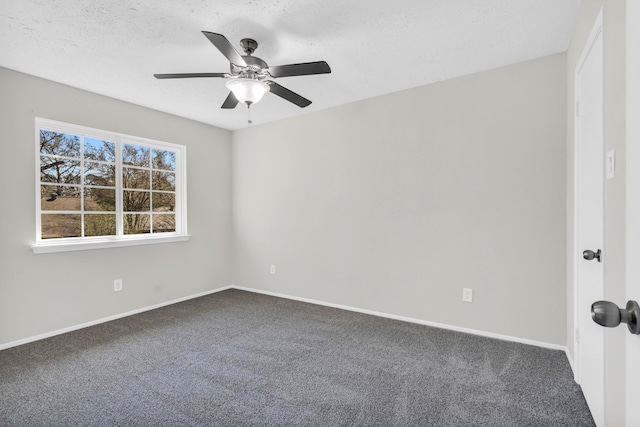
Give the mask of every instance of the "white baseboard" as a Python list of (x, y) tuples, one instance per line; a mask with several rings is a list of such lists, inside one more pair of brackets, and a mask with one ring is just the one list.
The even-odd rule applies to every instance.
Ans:
[(137, 314), (177, 303), (231, 289), (235, 289), (297, 301), (335, 308), (386, 318), (470, 334), (480, 336), (531, 345), (551, 349), (564, 351), (573, 371), (573, 362), (566, 346), (548, 343), (472, 329), (460, 327), (380, 312), (316, 300), (239, 286), (231, 285), (224, 287), (188, 296), (131, 311), (72, 326), (0, 345), (0, 350), (6, 349), (88, 327)]
[(230, 286), (220, 288), (192, 295), (157, 304), (123, 313), (84, 323), (61, 329), (53, 331), (0, 345), (0, 350), (2, 350), (40, 340), (81, 329), (92, 326), (126, 317), (162, 307), (167, 306), (185, 301), (219, 292), (233, 288)]
[(571, 369), (574, 377), (574, 382), (578, 382), (577, 372), (575, 368), (575, 361), (573, 355), (570, 353), (568, 348), (565, 348), (565, 353)]
[(566, 346), (521, 338), (478, 330), (466, 328), (401, 316), (380, 312), (316, 300), (256, 289), (232, 285), (230, 288), (282, 298), (324, 306), (335, 308), (386, 318), (397, 320), (459, 332), (491, 338), (519, 343), (545, 348), (564, 351), (568, 355), (568, 350)]

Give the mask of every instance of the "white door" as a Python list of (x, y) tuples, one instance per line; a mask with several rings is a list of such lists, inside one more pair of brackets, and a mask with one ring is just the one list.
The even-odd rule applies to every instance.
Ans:
[[(634, 300), (640, 302), (640, 129), (640, 52), (638, 48), (640, 44), (640, 1), (627, 1), (627, 115), (626, 119), (627, 127), (627, 178), (626, 182), (627, 214), (626, 218), (627, 234), (627, 256), (626, 260), (627, 272), (626, 278), (627, 282), (626, 288), (627, 300)], [(626, 343), (626, 426), (640, 426), (640, 414), (639, 410), (640, 388), (640, 335), (627, 334)], [(618, 305), (627, 305), (622, 300)]]
[[(576, 361), (577, 377), (597, 426), (604, 426), (604, 392), (605, 388), (604, 359), (604, 329), (591, 320), (591, 303), (604, 299), (604, 267), (606, 255), (604, 244), (604, 79), (602, 11), (598, 17), (576, 69), (576, 161), (575, 166), (576, 210), (575, 214), (576, 232), (575, 250), (576, 304), (575, 310), (577, 330), (576, 337)], [(589, 260), (583, 259), (583, 253), (586, 249), (595, 252), (602, 250), (602, 257)]]

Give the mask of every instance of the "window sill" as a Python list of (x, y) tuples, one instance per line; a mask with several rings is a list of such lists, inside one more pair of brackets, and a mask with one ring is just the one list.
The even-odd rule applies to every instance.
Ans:
[(31, 246), (33, 253), (37, 254), (63, 252), (74, 251), (100, 249), (122, 247), (143, 245), (167, 243), (186, 241), (190, 240), (190, 235), (173, 235), (167, 236), (136, 238), (124, 238), (107, 240), (103, 239), (98, 240), (84, 241), (44, 242)]

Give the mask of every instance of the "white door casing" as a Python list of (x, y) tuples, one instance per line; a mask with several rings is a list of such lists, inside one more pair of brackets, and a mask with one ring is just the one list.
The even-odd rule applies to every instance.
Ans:
[[(640, 302), (640, 122), (640, 1), (626, 1), (627, 22), (626, 55), (627, 64), (626, 75), (626, 145), (627, 149), (626, 166), (626, 200), (627, 204), (626, 219), (627, 234), (626, 259), (626, 299)], [(630, 427), (640, 426), (640, 414), (638, 410), (638, 399), (640, 395), (640, 343), (640, 336), (628, 334), (626, 340), (626, 425)], [(617, 304), (625, 306), (626, 301)]]
[[(575, 298), (574, 307), (576, 331), (575, 338), (577, 381), (581, 386), (595, 422), (599, 426), (603, 426), (605, 418), (604, 392), (605, 388), (604, 355), (604, 329), (592, 321), (590, 311), (592, 302), (604, 299), (604, 268), (606, 260), (606, 252), (604, 246), (605, 192), (604, 177), (604, 64), (603, 17), (601, 9), (575, 71), (576, 116), (575, 125), (575, 190), (574, 292)], [(584, 260), (581, 254), (585, 250), (598, 251), (602, 250), (602, 262)]]

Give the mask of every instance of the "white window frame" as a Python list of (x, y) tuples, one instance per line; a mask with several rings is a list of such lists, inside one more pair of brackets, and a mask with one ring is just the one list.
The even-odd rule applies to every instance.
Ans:
[[(189, 240), (190, 236), (187, 232), (186, 165), (186, 146), (112, 132), (35, 117), (35, 167), (36, 235), (35, 243), (30, 247), (35, 254), (118, 247), (175, 242)], [(110, 236), (70, 237), (64, 238), (42, 239), (41, 219), (42, 211), (41, 207), (40, 142), (40, 133), (41, 129), (103, 140), (111, 141), (116, 143), (116, 235)], [(175, 232), (124, 235), (123, 230), (123, 215), (122, 196), (123, 192), (122, 181), (122, 144), (130, 144), (145, 147), (170, 150), (176, 153), (175, 178)], [(83, 213), (82, 209), (79, 214)]]

